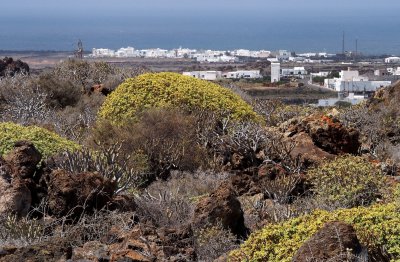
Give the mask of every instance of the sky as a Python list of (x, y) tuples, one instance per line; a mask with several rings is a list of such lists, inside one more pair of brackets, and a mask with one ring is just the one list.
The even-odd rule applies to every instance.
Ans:
[(95, 47), (116, 48), (129, 45), (140, 48), (158, 47), (167, 48), (174, 48), (181, 45), (196, 48), (226, 49), (230, 48), (269, 49), (283, 48), (316, 51), (320, 50), (339, 51), (341, 47), (341, 34), (345, 30), (349, 46), (354, 44), (355, 38), (359, 39), (360, 48), (368, 46), (368, 52), (400, 52), (400, 35), (397, 30), (400, 26), (398, 15), (400, 8), (400, 1), (396, 0), (245, 0), (69, 0), (62, 1), (49, 0), (20, 0), (1, 3), (0, 30), (0, 49), (7, 50), (13, 49), (68, 50), (72, 48), (77, 39), (81, 38), (88, 49)]
[(326, 15), (339, 17), (347, 14), (360, 15), (365, 14), (372, 15), (377, 12), (385, 12), (394, 14), (400, 9), (400, 1), (394, 0), (283, 0), (111, 0), (71, 0), (65, 1), (43, 0), (19, 0), (17, 1), (7, 1), (1, 3), (2, 15), (12, 16), (29, 15), (38, 15), (59, 16), (64, 17), (76, 14), (86, 14), (90, 16), (99, 15), (114, 16), (118, 14), (129, 15), (146, 15), (164, 13), (188, 15), (203, 15), (219, 13), (226, 15), (234, 13), (254, 12), (258, 14), (277, 16), (276, 15), (288, 16), (302, 12), (322, 12)]

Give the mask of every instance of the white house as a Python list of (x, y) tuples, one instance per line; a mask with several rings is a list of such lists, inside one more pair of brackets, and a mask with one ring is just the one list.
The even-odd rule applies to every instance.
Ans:
[(369, 81), (368, 77), (360, 76), (358, 71), (349, 69), (349, 70), (340, 72), (340, 78), (326, 79), (325, 78), (324, 83), (325, 87), (330, 88), (338, 92), (351, 92), (356, 93), (369, 92), (373, 92), (382, 87), (389, 86), (391, 83), (391, 81)]
[(294, 67), (293, 69), (291, 68), (286, 68), (281, 70), (281, 76), (291, 76), (304, 77), (302, 76), (307, 75), (307, 72), (304, 67)]
[(93, 48), (92, 51), (92, 57), (111, 57), (115, 56), (115, 51), (110, 49), (100, 48), (99, 49)]
[(317, 73), (311, 73), (310, 75), (314, 77), (326, 77), (331, 73), (329, 72), (319, 72)]
[(233, 79), (238, 79), (242, 78), (249, 79), (253, 79), (262, 78), (261, 73), (260, 75), (260, 70), (243, 70), (239, 71), (236, 71), (224, 73), (223, 76), (224, 78)]
[(278, 54), (277, 56), (278, 60), (282, 61), (283, 60), (288, 60), (291, 55), (291, 52), (290, 52), (286, 50), (280, 50), (279, 49)]
[(208, 80), (212, 81), (217, 80), (222, 78), (222, 72), (220, 71), (194, 71), (190, 72), (183, 72), (183, 75), (188, 76), (190, 76), (199, 79)]
[(385, 63), (399, 63), (400, 61), (400, 57), (387, 57), (389, 58), (385, 58)]
[(115, 54), (118, 57), (135, 57), (139, 55), (139, 53), (135, 51), (136, 50), (132, 47), (127, 47), (125, 48), (121, 48), (116, 51)]
[(398, 66), (396, 70), (393, 70), (393, 75), (397, 75), (396, 76), (400, 75), (400, 66), (399, 68)]
[(278, 82), (280, 81), (280, 63), (271, 63), (271, 83)]

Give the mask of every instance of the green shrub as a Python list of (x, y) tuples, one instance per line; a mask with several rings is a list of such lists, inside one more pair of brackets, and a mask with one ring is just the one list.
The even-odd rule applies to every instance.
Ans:
[(176, 107), (190, 111), (194, 111), (198, 109), (204, 109), (216, 112), (225, 113), (230, 113), (233, 118), (254, 120), (259, 118), (250, 106), (237, 95), (229, 90), (213, 83), (174, 73), (153, 73), (151, 74), (144, 74), (135, 78), (128, 79), (115, 90), (106, 100), (99, 112), (99, 116), (105, 119), (110, 120), (116, 124), (121, 124), (137, 118), (137, 114), (151, 108)]
[(346, 155), (337, 158), (309, 171), (308, 177), (313, 186), (313, 190), (322, 201), (335, 207), (342, 207), (347, 208), (362, 205), (369, 205), (375, 201), (380, 197), (385, 186), (384, 177), (378, 167), (364, 158), (356, 156)]
[(309, 215), (302, 216), (280, 224), (269, 225), (257, 232), (253, 233), (245, 243), (237, 250), (230, 253), (230, 261), (252, 261), (289, 262), (302, 244), (320, 229), (321, 229), (326, 222), (335, 221), (343, 221), (354, 226), (361, 244), (367, 247), (370, 255), (379, 253), (383, 247), (392, 261), (398, 261), (400, 257), (400, 214), (397, 209), (395, 204), (386, 204), (367, 207), (361, 207), (350, 209), (344, 209), (333, 212), (321, 211), (316, 211)]
[(42, 128), (35, 126), (29, 126), (25, 127), (20, 125), (9, 122), (5, 123), (0, 123), (0, 155), (3, 155), (9, 152), (13, 147), (16, 142), (22, 140), (27, 140), (32, 142), (35, 146), (42, 154), (44, 158), (52, 155), (56, 153), (61, 151), (68, 150), (72, 151), (81, 147), (77, 144), (61, 137), (54, 133)]

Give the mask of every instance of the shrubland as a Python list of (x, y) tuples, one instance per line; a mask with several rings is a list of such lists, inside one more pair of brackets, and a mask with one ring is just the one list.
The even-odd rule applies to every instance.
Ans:
[[(290, 261), (300, 246), (330, 221), (341, 221), (353, 226), (362, 246), (367, 249), (371, 261), (396, 261), (400, 256), (399, 224), (398, 145), (398, 114), (395, 101), (382, 94), (365, 104), (324, 109), (303, 105), (288, 105), (278, 100), (256, 100), (233, 84), (225, 87), (173, 73), (146, 73), (140, 68), (120, 68), (106, 63), (68, 60), (38, 75), (17, 74), (0, 79), (0, 155), (12, 155), (0, 159), (0, 187), (10, 199), (0, 197), (0, 247), (14, 245), (17, 251), (3, 255), (26, 254), (50, 242), (62, 244), (44, 252), (53, 258), (81, 259), (82, 253), (99, 255), (93, 260), (133, 257), (150, 260), (183, 261), (225, 259), (233, 261)], [(17, 150), (21, 140), (29, 140), (43, 156), (40, 164), (34, 163), (31, 176), (18, 177), (20, 170), (26, 170), (27, 161), (14, 161), (22, 151)], [(28, 215), (17, 212), (6, 214), (1, 203), (11, 199), (15, 188), (30, 204)], [(76, 207), (60, 217), (51, 209), (78, 196)], [(232, 229), (230, 214), (244, 224)], [(78, 185), (78, 181), (86, 181), (87, 185)], [(14, 167), (15, 162), (23, 167)]]

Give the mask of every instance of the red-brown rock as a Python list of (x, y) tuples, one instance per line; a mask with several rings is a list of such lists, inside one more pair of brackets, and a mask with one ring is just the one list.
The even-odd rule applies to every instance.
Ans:
[(31, 142), (24, 141), (20, 141), (14, 144), (14, 148), (10, 153), (5, 156), (5, 161), (10, 165), (13, 176), (24, 178), (32, 178), (35, 173), (37, 166), (41, 160), (42, 156), (41, 154), (34, 146)]
[(196, 255), (194, 249), (192, 248), (193, 234), (190, 227), (172, 228), (161, 228), (157, 229), (151, 225), (143, 224), (138, 224), (133, 229), (126, 233), (120, 233), (115, 244), (109, 246), (111, 261), (139, 261), (143, 262), (152, 261), (173, 261), (177, 262), (192, 261), (196, 261)]
[(295, 255), (292, 260), (294, 262), (307, 262), (332, 261), (336, 262), (343, 261), (356, 261), (356, 255), (358, 255), (362, 252), (362, 248), (357, 237), (354, 229), (352, 226), (342, 222), (329, 222), (321, 229), (302, 245)]
[(219, 223), (226, 229), (228, 229), (238, 236), (245, 236), (247, 233), (244, 223), (243, 211), (234, 189), (227, 183), (223, 184), (208, 197), (206, 197), (200, 200), (195, 209), (192, 223), (198, 227), (202, 227)]
[(314, 145), (326, 152), (330, 154), (338, 155), (339, 154), (357, 154), (360, 146), (359, 137), (359, 132), (354, 129), (345, 127), (333, 116), (329, 117), (321, 114), (314, 114), (302, 119), (296, 118), (290, 120), (280, 126), (280, 131), (284, 133), (286, 137), (293, 137), (296, 135), (304, 133), (310, 137)]
[(111, 199), (116, 185), (97, 173), (90, 173), (72, 174), (62, 170), (54, 170), (47, 178), (48, 204), (50, 213), (58, 217), (68, 215), (76, 216), (85, 211), (89, 212), (104, 207)]
[(31, 193), (27, 186), (25, 182), (20, 179), (7, 179), (7, 177), (0, 175), (0, 215), (15, 214), (22, 217), (27, 215), (31, 206), (32, 199), (31, 198)]

